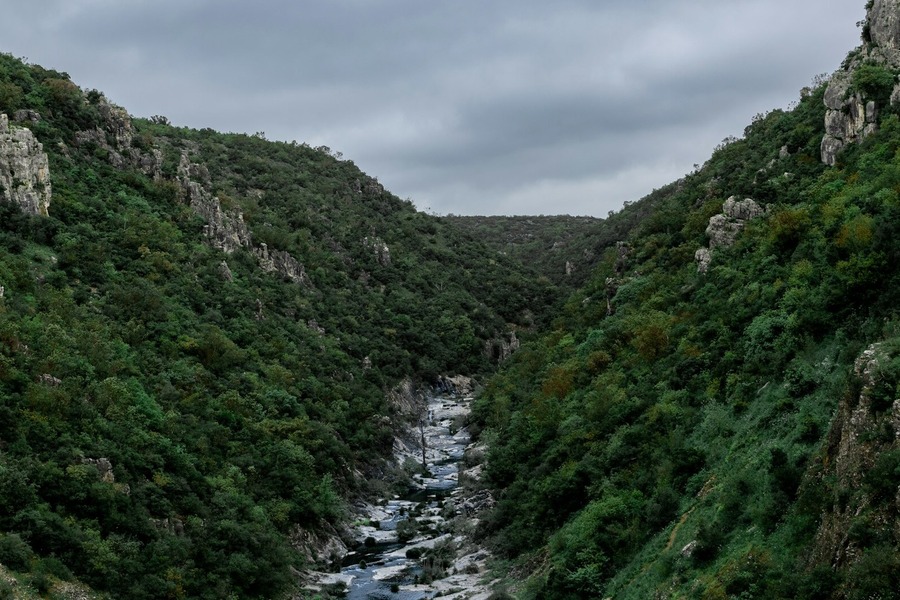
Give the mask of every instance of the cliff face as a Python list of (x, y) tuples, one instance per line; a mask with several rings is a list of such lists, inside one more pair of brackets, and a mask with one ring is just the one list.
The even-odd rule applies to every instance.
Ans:
[(834, 568), (850, 566), (859, 561), (874, 539), (900, 543), (900, 488), (897, 484), (894, 461), (900, 444), (900, 399), (895, 399), (895, 384), (892, 365), (893, 353), (885, 343), (870, 345), (855, 362), (850, 389), (841, 401), (831, 428), (823, 461), (823, 478), (834, 482), (832, 503), (823, 513), (811, 556), (813, 563)]
[(0, 114), (0, 199), (17, 204), (25, 213), (47, 216), (51, 198), (51, 188), (48, 159), (41, 144), (28, 129), (10, 125), (6, 114)]
[(900, 0), (876, 0), (867, 7), (867, 15), (863, 25), (863, 45), (848, 57), (842, 68), (833, 75), (825, 94), (824, 100), (827, 110), (825, 118), (826, 133), (821, 142), (821, 155), (823, 163), (834, 166), (840, 150), (848, 144), (860, 141), (875, 131), (879, 112), (885, 108), (887, 104), (894, 105), (900, 102), (900, 86), (896, 76), (900, 69)]

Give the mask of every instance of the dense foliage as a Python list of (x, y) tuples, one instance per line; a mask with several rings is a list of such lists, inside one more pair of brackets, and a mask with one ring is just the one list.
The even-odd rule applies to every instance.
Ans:
[[(531, 575), (519, 592), (523, 598), (898, 598), (900, 556), (897, 442), (889, 422), (899, 380), (892, 362), (879, 373), (872, 401), (873, 426), (865, 434), (866, 454), (853, 460), (876, 462), (860, 486), (833, 468), (841, 426), (832, 424), (840, 400), (850, 402), (861, 393), (853, 362), (869, 344), (880, 341), (897, 352), (900, 295), (900, 118), (885, 109), (878, 133), (844, 151), (836, 168), (821, 165), (818, 146), (824, 132), (823, 86), (790, 109), (757, 116), (740, 140), (727, 140), (699, 170), (656, 195), (652, 212), (628, 233), (629, 262), (624, 268), (610, 249), (583, 290), (575, 294), (545, 337), (524, 346), (490, 383), (477, 405), (477, 418), (490, 449), (487, 477), (498, 493), (499, 505), (485, 521), (487, 537), (502, 555), (516, 560), (515, 572)], [(750, 197), (768, 208), (766, 214), (749, 222), (732, 247), (715, 249), (708, 273), (698, 272), (694, 251), (708, 244), (704, 229), (729, 196)], [(847, 515), (848, 528), (829, 531), (825, 513)], [(878, 72), (860, 74), (858, 86), (883, 86)], [(842, 539), (837, 559), (826, 552), (830, 538)], [(609, 314), (605, 298), (612, 294), (613, 314)]]
[(449, 215), (441, 218), (470, 233), (499, 254), (509, 256), (530, 267), (556, 284), (571, 291), (585, 282), (598, 255), (606, 247), (622, 238), (615, 235), (607, 236), (602, 235), (608, 228), (602, 220), (591, 217), (551, 216), (465, 216)]
[[(137, 122), (136, 147), (163, 152), (162, 176), (154, 179), (131, 167), (114, 167), (103, 143), (76, 143), (76, 133), (105, 126), (100, 93), (84, 93), (64, 75), (0, 54), (0, 111), (37, 110), (40, 120), (24, 120), (49, 153), (53, 195), (49, 218), (25, 215), (15, 205), (0, 203), (0, 514), (0, 562), (13, 570), (31, 571), (34, 583), (76, 577), (118, 598), (273, 598), (284, 594), (292, 584), (291, 568), (304, 566), (290, 539), (298, 528), (315, 530), (345, 517), (345, 498), (368, 491), (365, 475), (382, 469), (398, 426), (385, 392), (405, 377), (428, 379), (440, 373), (475, 373), (491, 367), (484, 344), (505, 332), (542, 322), (553, 288), (443, 223), (391, 195), (355, 167), (323, 149), (167, 126), (164, 119)], [(174, 176), (182, 153), (209, 168), (211, 185), (224, 207), (240, 207), (256, 243), (292, 253), (305, 267), (310, 281), (302, 286), (261, 270), (248, 248), (227, 255), (212, 248)], [(379, 261), (364, 237), (375, 236), (390, 248), (391, 261)]]

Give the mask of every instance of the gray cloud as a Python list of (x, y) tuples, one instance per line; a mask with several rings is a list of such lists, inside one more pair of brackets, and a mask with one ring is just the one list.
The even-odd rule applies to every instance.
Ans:
[(411, 0), (259, 0), (252, 2), (233, 0), (43, 0), (0, 0), (5, 18), (4, 50), (70, 74), (81, 86), (97, 88), (138, 116), (165, 114), (177, 124), (247, 132), (265, 131), (271, 139), (306, 141), (338, 149), (397, 194), (438, 212), (508, 214), (544, 213), (604, 214), (687, 172), (726, 136), (739, 134), (755, 113), (787, 105), (816, 73), (834, 70), (859, 38), (854, 23), (863, 16), (863, 0), (847, 0), (826, 10), (816, 0), (749, 0), (673, 2), (669, 0), (556, 1), (519, 0), (422, 2)]

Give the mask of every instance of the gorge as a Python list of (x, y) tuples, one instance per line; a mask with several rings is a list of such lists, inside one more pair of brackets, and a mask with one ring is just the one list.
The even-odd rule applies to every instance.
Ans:
[(876, 0), (868, 3), (862, 42), (832, 78), (816, 78), (791, 107), (763, 113), (695, 170), (604, 219), (443, 217), (422, 213), (329, 148), (174, 126), (163, 118), (136, 119), (95, 90), (82, 90), (67, 75), (0, 54), (0, 598), (493, 598), (891, 599), (900, 591), (900, 123), (899, 1)]

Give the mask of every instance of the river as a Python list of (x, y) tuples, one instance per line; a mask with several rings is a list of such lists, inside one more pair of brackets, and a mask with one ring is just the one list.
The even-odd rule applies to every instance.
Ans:
[[(340, 574), (335, 574), (333, 580), (344, 584), (348, 600), (419, 600), (440, 594), (442, 598), (488, 598), (490, 590), (481, 580), (484, 574), (488, 553), (472, 544), (465, 534), (465, 515), (471, 505), (457, 484), (463, 457), (470, 444), (470, 435), (462, 425), (469, 411), (471, 399), (443, 395), (430, 397), (427, 403), (427, 420), (423, 430), (415, 432), (425, 438), (427, 473), (414, 475), (415, 486), (409, 492), (368, 510), (369, 523), (358, 523), (355, 533), (361, 544), (345, 556)], [(408, 448), (404, 455), (421, 463), (421, 444), (416, 448)]]

